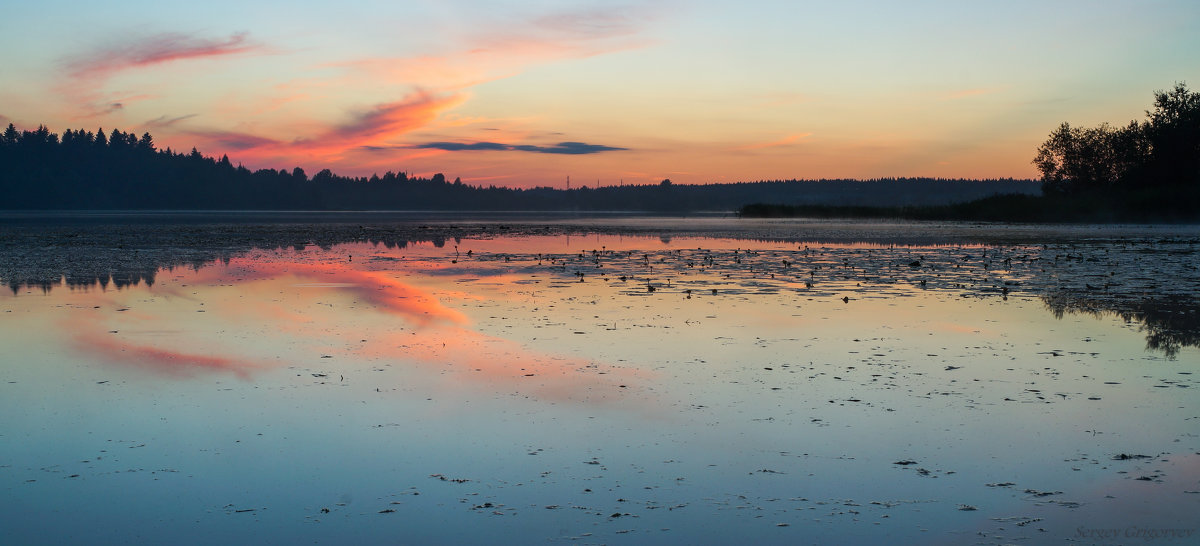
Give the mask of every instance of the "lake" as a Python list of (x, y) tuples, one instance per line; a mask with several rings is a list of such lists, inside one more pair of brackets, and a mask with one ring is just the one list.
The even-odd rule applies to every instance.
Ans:
[(640, 543), (912, 543), (935, 544), (1195, 542), (1200, 510), (1200, 226), (1060, 226), (677, 218), (400, 214), (230, 214), (173, 219), (170, 214), (23, 215), (0, 222), (0, 415), (0, 504), (5, 540), (14, 543)]

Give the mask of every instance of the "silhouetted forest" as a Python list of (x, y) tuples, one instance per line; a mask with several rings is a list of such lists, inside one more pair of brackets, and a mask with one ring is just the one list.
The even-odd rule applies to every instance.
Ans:
[(302, 168), (249, 170), (224, 156), (219, 159), (205, 156), (194, 148), (188, 153), (156, 148), (152, 135), (102, 131), (67, 130), (60, 136), (45, 127), (20, 131), (12, 123), (0, 136), (0, 189), (5, 197), (1, 210), (446, 210), (644, 211), (655, 212), (727, 211), (748, 202), (775, 202), (867, 206), (890, 204), (935, 205), (966, 201), (1000, 193), (1036, 193), (1035, 181), (1014, 179), (968, 180), (897, 178), (871, 180), (795, 180), (703, 185), (673, 184), (670, 180), (640, 185), (580, 186), (570, 190), (545, 187), (529, 189), (471, 185), (437, 174), (429, 178), (413, 177), (402, 171), (364, 177), (339, 176), (326, 169), (309, 176)]

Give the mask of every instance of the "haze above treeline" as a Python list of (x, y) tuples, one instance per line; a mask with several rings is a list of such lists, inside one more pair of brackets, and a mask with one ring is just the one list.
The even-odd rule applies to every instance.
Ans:
[(1037, 194), (1041, 189), (1036, 181), (1013, 178), (976, 180), (918, 178), (790, 180), (703, 184), (673, 184), (668, 178), (656, 184), (595, 186), (579, 185), (564, 187), (516, 188), (472, 185), (437, 173), (426, 179), (395, 170), (368, 177), (344, 177), (325, 169), (311, 175), (300, 168), (249, 170), (226, 157), (207, 157), (194, 148), (188, 154), (156, 147), (151, 133), (136, 134), (119, 131), (66, 130), (60, 135), (43, 126), (33, 130), (19, 130), (11, 123), (0, 136), (0, 165), (5, 173), (0, 184), (5, 199), (1, 210), (449, 210), (727, 211), (755, 202), (857, 206), (913, 205), (924, 206), (969, 201), (996, 194)]

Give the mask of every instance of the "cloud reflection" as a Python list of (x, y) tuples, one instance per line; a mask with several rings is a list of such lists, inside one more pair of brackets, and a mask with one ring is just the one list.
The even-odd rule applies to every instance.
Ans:
[(251, 372), (266, 367), (262, 364), (240, 357), (192, 353), (182, 351), (132, 343), (114, 334), (101, 334), (94, 331), (86, 331), (76, 334), (75, 341), (77, 348), (88, 355), (124, 365), (143, 367), (166, 375), (185, 377), (200, 371), (223, 371), (230, 372), (244, 379), (249, 379)]
[[(472, 330), (468, 316), (442, 303), (438, 296), (477, 301), (485, 295), (454, 290), (430, 290), (397, 279), (397, 271), (371, 271), (367, 262), (298, 262), (293, 255), (283, 258), (264, 253), (174, 275), (175, 281), (145, 288), (153, 297), (139, 291), (98, 294), (89, 302), (99, 310), (74, 314), (61, 325), (72, 334), (76, 350), (106, 362), (147, 370), (171, 377), (188, 377), (203, 373), (231, 373), (243, 379), (282, 366), (301, 366), (320, 354), (336, 356), (339, 367), (371, 362), (390, 362), (446, 376), (445, 389), (475, 388), (561, 402), (605, 404), (629, 399), (627, 394), (644, 384), (646, 371), (608, 366), (590, 359), (540, 352), (512, 340)], [(405, 271), (436, 285), (446, 282), (445, 276), (420, 276), (428, 262), (414, 262)], [(491, 278), (515, 280), (502, 275)]]
[(363, 348), (360, 352), (361, 356), (421, 362), (439, 368), (451, 367), (456, 373), (453, 377), (457, 389), (463, 379), (472, 384), (498, 390), (509, 390), (547, 400), (581, 402), (594, 404), (624, 400), (629, 388), (637, 392), (648, 376), (646, 372), (630, 368), (617, 368), (588, 359), (539, 352), (529, 349), (514, 341), (458, 327), (442, 327), (413, 336), (400, 333)]
[(233, 279), (240, 283), (252, 281), (276, 280), (286, 276), (309, 282), (308, 287), (323, 287), (347, 292), (387, 313), (401, 317), (419, 327), (441, 322), (461, 325), (469, 322), (465, 315), (444, 305), (434, 296), (426, 291), (400, 281), (384, 272), (355, 270), (339, 264), (254, 262), (235, 260), (227, 269), (207, 268), (197, 273), (196, 282), (210, 282)]

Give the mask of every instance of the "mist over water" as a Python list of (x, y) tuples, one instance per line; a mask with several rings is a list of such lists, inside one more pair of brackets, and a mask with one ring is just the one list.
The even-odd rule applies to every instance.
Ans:
[(1197, 230), (1193, 227), (1064, 227), (610, 218), (483, 221), (457, 218), (405, 222), (351, 223), (91, 224), (69, 227), (6, 226), (0, 279), (10, 289), (0, 297), (0, 409), (8, 418), (0, 448), (1, 511), (15, 516), (11, 534), (17, 542), (211, 542), (222, 541), (415, 542), (574, 541), (830, 543), (890, 540), (946, 544), (1076, 540), (1082, 527), (1194, 528), (1200, 477), (1197, 439)]

